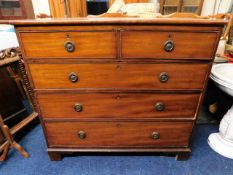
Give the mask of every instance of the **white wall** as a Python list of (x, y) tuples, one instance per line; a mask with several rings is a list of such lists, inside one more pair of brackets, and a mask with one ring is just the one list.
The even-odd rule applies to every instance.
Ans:
[(37, 15), (41, 13), (45, 14), (49, 16), (50, 16), (50, 12), (48, 0), (32, 0), (34, 11), (35, 15)]
[[(203, 6), (201, 15), (204, 16), (206, 16), (218, 13), (224, 13), (229, 12), (227, 11), (231, 8), (232, 2), (233, 0), (209, 0), (205, 0)], [(216, 7), (214, 11), (214, 6), (215, 2), (216, 1)], [(219, 10), (218, 8), (219, 5)]]

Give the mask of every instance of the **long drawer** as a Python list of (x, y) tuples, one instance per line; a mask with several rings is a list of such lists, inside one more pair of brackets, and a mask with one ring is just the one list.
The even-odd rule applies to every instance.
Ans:
[(176, 63), (168, 64), (123, 64), (125, 63), (119, 64), (110, 63), (102, 64), (97, 63), (95, 64), (86, 64), (29, 64), (29, 66), (35, 89), (47, 89), (80, 88), (100, 88), (123, 89), (135, 89), (158, 90), (186, 90), (195, 89), (202, 90), (206, 79), (210, 64), (189, 64), (185, 63), (181, 64)]
[(33, 58), (37, 59), (38, 58), (116, 58), (116, 42), (115, 33), (112, 31), (93, 31), (95, 32), (87, 31), (72, 32), (68, 31), (58, 32), (52, 32), (47, 31), (43, 32), (20, 32), (21, 43), (22, 41), (25, 57), (26, 58)]
[(98, 93), (85, 93), (53, 94), (43, 93), (37, 95), (37, 99), (40, 107), (43, 118), (75, 118), (79, 119), (96, 118), (100, 119), (109, 118), (121, 118), (123, 119), (142, 118), (146, 119), (151, 118), (187, 118), (192, 119), (195, 115), (200, 96), (199, 94), (148, 94), (126, 93)]
[(155, 148), (158, 147), (175, 147), (188, 146), (189, 139), (193, 125), (193, 122), (96, 122), (53, 122), (45, 123), (45, 128), (49, 147), (74, 147), (78, 148), (85, 147), (93, 148), (98, 147), (151, 147)]
[(121, 34), (121, 40), (122, 46), (121, 57), (124, 58), (158, 58), (181, 59), (212, 59), (214, 54), (213, 52), (215, 49), (217, 43), (216, 42), (218, 38), (218, 34), (216, 33), (184, 32), (185, 31), (175, 32), (153, 31), (123, 31)]

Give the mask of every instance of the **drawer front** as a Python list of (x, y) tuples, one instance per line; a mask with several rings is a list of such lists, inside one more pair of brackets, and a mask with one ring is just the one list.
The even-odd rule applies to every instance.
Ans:
[(171, 64), (29, 64), (31, 74), (34, 84), (35, 89), (59, 88), (57, 89), (68, 88), (101, 88), (124, 89), (148, 89), (153, 90), (184, 89), (202, 89), (209, 69), (210, 64), (178, 64), (175, 63)]
[(23, 46), (25, 57), (34, 58), (116, 58), (116, 44), (115, 33), (110, 31), (98, 32), (85, 31), (81, 32), (66, 32), (34, 32), (26, 33), (22, 32), (20, 35), (21, 43), (23, 43)]
[(181, 59), (213, 59), (213, 52), (216, 46), (216, 42), (218, 38), (218, 33), (202, 33), (180, 32), (173, 32), (151, 31), (126, 31), (121, 33), (122, 46), (122, 50), (121, 57), (124, 58), (158, 58)]
[(46, 133), (49, 147), (90, 147), (94, 148), (95, 147), (173, 147), (188, 146), (189, 139), (191, 132), (193, 124), (192, 122), (96, 122), (56, 122), (54, 123), (50, 122), (45, 124)]
[(199, 94), (141, 94), (113, 93), (115, 94), (105, 93), (100, 94), (94, 93), (75, 94), (69, 93), (71, 94), (38, 94), (37, 98), (43, 118), (75, 118), (79, 119), (92, 118), (119, 118), (125, 119), (130, 118), (181, 118), (194, 118), (200, 96)]

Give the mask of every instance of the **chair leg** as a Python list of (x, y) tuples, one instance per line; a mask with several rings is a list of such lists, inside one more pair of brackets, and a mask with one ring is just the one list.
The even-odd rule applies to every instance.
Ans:
[(10, 147), (11, 147), (17, 150), (23, 157), (28, 158), (29, 156), (29, 154), (23, 149), (21, 145), (20, 145), (16, 142), (14, 140), (9, 129), (7, 125), (3, 124), (3, 121), (0, 121), (1, 127), (2, 130), (4, 135), (6, 138), (6, 139), (9, 143)]
[(29, 156), (29, 154), (25, 151), (21, 145), (14, 141), (13, 142), (11, 146), (19, 152), (24, 158), (28, 158)]
[(0, 161), (4, 161), (5, 160), (10, 148), (10, 144), (6, 144), (8, 145), (4, 148), (2, 155), (0, 157)]

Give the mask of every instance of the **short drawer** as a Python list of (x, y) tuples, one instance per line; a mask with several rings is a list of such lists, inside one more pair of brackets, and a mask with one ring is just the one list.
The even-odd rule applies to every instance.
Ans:
[(49, 147), (75, 147), (79, 148), (84, 147), (90, 147), (94, 148), (101, 147), (149, 147), (153, 148), (160, 147), (175, 147), (188, 146), (189, 139), (193, 125), (193, 122), (96, 122), (93, 121), (89, 122), (53, 122), (45, 123), (45, 129)]
[(200, 94), (149, 94), (127, 93), (85, 93), (55, 94), (41, 93), (37, 95), (37, 100), (40, 107), (41, 114), (43, 118), (75, 118), (79, 119), (96, 118), (100, 119), (107, 118), (123, 119), (142, 118), (146, 119), (153, 118), (169, 118), (173, 119), (178, 118), (186, 118), (193, 119), (195, 116), (200, 96)]
[(115, 33), (111, 31), (99, 31), (93, 32), (89, 31), (69, 32), (70, 31), (58, 32), (52, 32), (31, 32), (30, 33), (24, 32), (20, 32), (20, 39), (23, 46), (24, 53), (26, 58), (116, 58), (116, 44)]
[(124, 89), (135, 89), (164, 90), (178, 90), (203, 89), (209, 68), (210, 64), (180, 64), (176, 63), (170, 64), (127, 64), (121, 63), (123, 64), (29, 64), (29, 66), (35, 89), (45, 89), (54, 88), (58, 89), (69, 88), (81, 88)]
[(177, 59), (212, 59), (213, 57), (215, 48), (217, 44), (216, 42), (218, 39), (218, 33), (182, 32), (174, 32), (152, 31), (122, 31), (121, 36), (122, 47), (121, 56), (123, 58), (139, 58), (143, 59), (148, 58), (154, 58)]

